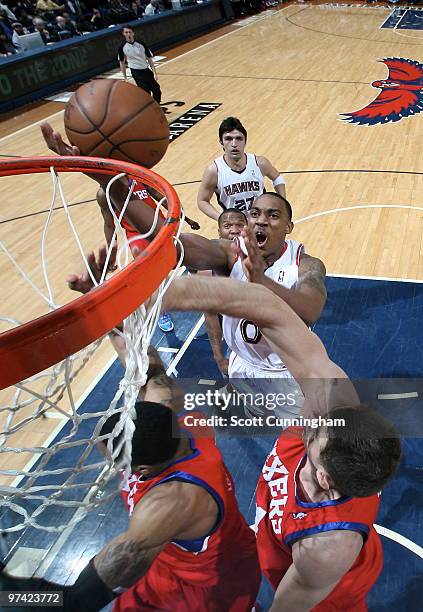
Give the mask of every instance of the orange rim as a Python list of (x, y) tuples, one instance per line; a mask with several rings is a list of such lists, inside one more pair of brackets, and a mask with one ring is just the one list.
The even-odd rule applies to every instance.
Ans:
[(77, 352), (108, 332), (132, 312), (152, 294), (176, 264), (177, 254), (173, 239), (177, 232), (181, 211), (179, 198), (172, 186), (155, 172), (130, 163), (106, 159), (85, 157), (42, 157), (38, 158), (19, 158), (0, 160), (0, 176), (49, 172), (51, 167), (64, 172), (77, 172), (113, 175), (123, 172), (156, 189), (167, 198), (168, 209), (165, 223), (156, 236), (141, 255), (122, 270), (88, 293), (49, 313), (0, 334), (0, 390), (5, 388), (40, 372)]

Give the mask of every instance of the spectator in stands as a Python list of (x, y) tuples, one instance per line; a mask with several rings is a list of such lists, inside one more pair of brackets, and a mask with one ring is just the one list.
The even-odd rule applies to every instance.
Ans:
[(16, 16), (9, 8), (6, 4), (4, 4), (0, 3), (0, 10), (3, 10), (8, 18), (9, 19), (13, 21), (16, 21), (17, 17)]
[(106, 27), (106, 25), (102, 15), (99, 9), (97, 8), (93, 8), (92, 15), (89, 21), (90, 29), (92, 31), (99, 30)]
[(12, 42), (15, 47), (18, 51), (23, 51), (24, 49), (20, 41), (20, 36), (24, 35), (29, 33), (29, 30), (20, 23), (18, 22), (14, 22), (13, 24), (12, 22), (13, 31)]
[(135, 17), (139, 19), (143, 17), (144, 13), (144, 9), (141, 4), (141, 0), (135, 0), (131, 3), (131, 7), (133, 14), (134, 12)]
[(7, 56), (16, 53), (16, 49), (11, 41), (7, 36), (7, 35), (2, 32), (0, 32), (0, 56)]
[(85, 8), (83, 4), (78, 0), (62, 0), (65, 5), (65, 10), (71, 14), (72, 18), (73, 19), (77, 19), (76, 18), (85, 12)]
[(109, 19), (113, 24), (122, 23), (126, 21), (131, 20), (133, 17), (127, 6), (126, 6), (119, 0), (111, 0), (110, 4)]
[(56, 25), (52, 33), (53, 36), (56, 41), (64, 40), (72, 37), (82, 35), (76, 29), (71, 22), (66, 20), (64, 16), (58, 15), (55, 20), (56, 21)]
[(40, 17), (34, 17), (33, 20), (34, 31), (38, 31), (40, 34), (45, 44), (49, 42), (54, 42), (53, 38), (49, 30), (47, 29), (45, 21)]
[(12, 22), (9, 18), (6, 11), (4, 9), (0, 9), (0, 32), (1, 34), (2, 32), (11, 43), (13, 32)]
[(16, 9), (17, 20), (25, 27), (32, 31), (33, 24), (32, 21), (33, 17), (24, 4), (25, 3), (19, 3), (19, 7), (18, 5)]
[(37, 0), (36, 5), (37, 13), (54, 12), (65, 10), (65, 5), (63, 4), (59, 5), (57, 4), (52, 0)]
[(144, 15), (147, 16), (155, 15), (163, 11), (163, 6), (161, 5), (160, 4), (159, 0), (150, 0), (150, 2), (145, 8)]

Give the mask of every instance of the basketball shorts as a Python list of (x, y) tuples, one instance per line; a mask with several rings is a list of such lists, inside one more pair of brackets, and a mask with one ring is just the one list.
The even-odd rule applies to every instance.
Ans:
[(300, 387), (288, 370), (266, 370), (255, 367), (244, 360), (232, 351), (229, 358), (228, 376), (231, 380), (232, 387), (246, 398), (244, 409), (246, 416), (266, 416), (273, 414), (278, 418), (288, 418), (298, 416), (304, 400)]
[(183, 581), (174, 575), (171, 569), (164, 568), (162, 563), (159, 568), (153, 563), (146, 575), (132, 587), (119, 596), (113, 607), (113, 612), (145, 612), (149, 611), (176, 612), (249, 612), (253, 608), (260, 585), (261, 576), (256, 556), (251, 561), (243, 564), (241, 572), (236, 565), (227, 580), (224, 576), (219, 576), (218, 584), (211, 587), (199, 586)]

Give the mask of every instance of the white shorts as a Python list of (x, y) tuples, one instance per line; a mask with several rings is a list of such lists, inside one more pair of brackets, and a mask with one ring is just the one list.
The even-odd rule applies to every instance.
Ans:
[(300, 387), (287, 369), (281, 370), (267, 370), (259, 368), (245, 361), (235, 353), (231, 352), (229, 359), (228, 375), (231, 380), (232, 387), (240, 394), (245, 394), (244, 408), (247, 416), (266, 416), (273, 413), (278, 418), (287, 418), (298, 415), (304, 402), (304, 397)]

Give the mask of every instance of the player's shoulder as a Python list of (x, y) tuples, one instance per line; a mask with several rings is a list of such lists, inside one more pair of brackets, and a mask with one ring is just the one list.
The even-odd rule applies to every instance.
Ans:
[(294, 564), (298, 572), (316, 584), (316, 585), (334, 582), (345, 574), (351, 567), (360, 552), (363, 545), (363, 538), (360, 532), (349, 530), (333, 530), (315, 534), (309, 537), (303, 537), (293, 544), (292, 551)]
[(319, 258), (309, 255), (303, 251), (300, 260), (299, 266), (300, 274), (303, 273), (313, 272), (320, 275), (324, 277), (326, 276), (326, 268), (323, 262)]
[(203, 181), (217, 183), (218, 173), (218, 167), (214, 160), (212, 162), (207, 165), (204, 171), (203, 176)]
[(164, 482), (160, 483), (151, 488), (144, 497), (143, 502), (155, 507), (163, 505), (177, 507), (179, 512), (188, 513), (192, 514), (195, 508), (203, 502), (207, 502), (209, 498), (209, 494), (205, 487), (201, 486), (191, 486), (197, 482), (191, 478), (189, 482), (182, 479), (180, 474), (173, 477), (169, 474)]
[(269, 166), (270, 165), (270, 161), (264, 156), (259, 155), (255, 154), (252, 154), (260, 168), (264, 168)]

